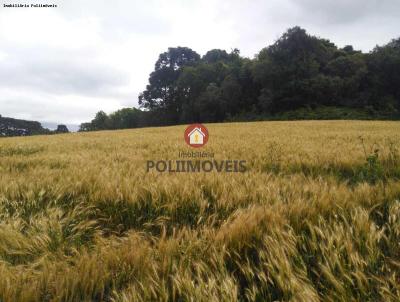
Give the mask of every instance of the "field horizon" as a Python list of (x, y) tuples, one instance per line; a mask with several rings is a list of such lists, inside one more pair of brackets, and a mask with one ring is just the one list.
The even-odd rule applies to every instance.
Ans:
[[(64, 134), (47, 136), (0, 138), (0, 301), (110, 301), (117, 302), (142, 301), (400, 301), (400, 121), (333, 121), (271, 121), (205, 124), (211, 137), (203, 148), (193, 149), (186, 145), (183, 137), (186, 125)], [(146, 171), (146, 161), (177, 160), (180, 151), (212, 151), (215, 160), (245, 160), (247, 170), (243, 173), (221, 172), (161, 173), (154, 170)]]

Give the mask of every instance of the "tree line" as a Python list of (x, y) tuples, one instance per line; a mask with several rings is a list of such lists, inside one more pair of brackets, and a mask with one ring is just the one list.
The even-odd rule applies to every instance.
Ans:
[(202, 57), (192, 49), (185, 47), (170, 48), (165, 52), (160, 54), (145, 90), (139, 96), (139, 108), (124, 108), (108, 115), (102, 111), (98, 112), (92, 121), (81, 125), (81, 131), (129, 128), (199, 122), (221, 122), (229, 120), (274, 119), (285, 118), (289, 116), (296, 118), (296, 112), (301, 112), (307, 118), (307, 112), (318, 112), (315, 118), (332, 117), (331, 112), (335, 112), (348, 117), (395, 119), (399, 118), (400, 106), (400, 37), (383, 46), (377, 46), (368, 54), (354, 49), (351, 45), (339, 48), (329, 40), (308, 34), (305, 30), (299, 27), (288, 29), (274, 44), (263, 49), (252, 59), (242, 57), (238, 48), (229, 52), (219, 49), (210, 50)]
[(20, 136), (39, 135), (60, 134), (69, 132), (67, 126), (63, 125), (58, 125), (56, 130), (50, 130), (42, 126), (40, 122), (17, 119), (6, 117), (0, 116), (0, 137)]

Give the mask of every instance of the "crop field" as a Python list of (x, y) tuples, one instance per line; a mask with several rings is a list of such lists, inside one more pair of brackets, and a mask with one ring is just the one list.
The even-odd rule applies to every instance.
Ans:
[[(185, 126), (181, 126), (0, 139), (0, 302), (39, 301), (202, 301), (206, 302), (239, 301), (400, 301), (400, 122), (336, 121), (304, 121), (300, 122), (266, 122), (219, 124), (206, 124), (210, 134), (207, 145), (197, 150), (185, 145), (183, 137)], [(182, 151), (213, 151), (215, 161), (232, 159), (245, 160), (247, 169), (245, 173), (223, 172), (168, 172), (146, 171), (146, 161), (175, 160)]]

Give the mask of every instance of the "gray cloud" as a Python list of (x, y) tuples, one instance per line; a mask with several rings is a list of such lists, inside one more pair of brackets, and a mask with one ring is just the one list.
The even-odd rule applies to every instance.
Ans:
[(326, 24), (333, 25), (341, 25), (349, 23), (355, 23), (361, 20), (376, 16), (382, 20), (389, 18), (398, 16), (400, 9), (400, 2), (395, 0), (350, 0), (352, 1), (344, 0), (327, 1), (309, 0), (298, 0), (293, 2), (303, 13), (305, 18), (309, 18), (322, 25)]
[[(50, 95), (37, 95), (33, 96), (22, 94), (14, 95), (16, 94), (8, 94), (1, 90), (0, 91), (3, 95), (2, 100), (2, 115), (7, 115), (12, 112), (12, 116), (17, 118), (54, 122), (61, 122), (62, 120), (78, 124), (82, 120), (86, 119), (87, 115), (91, 113), (91, 107), (82, 102), (74, 104), (68, 103), (66, 99), (64, 102), (57, 101)], [(25, 108), (29, 108), (29, 110), (25, 110)]]
[(221, 4), (219, 8), (219, 17), (230, 20), (233, 28), (238, 34), (235, 42), (236, 46), (242, 50), (242, 54), (251, 57), (262, 48), (271, 44), (288, 28), (298, 25), (307, 29), (309, 33), (330, 39), (339, 46), (351, 44), (357, 48), (367, 52), (378, 44), (383, 44), (400, 35), (398, 31), (400, 27), (400, 1), (394, 0), (327, 0), (323, 1), (317, 0), (274, 0), (266, 1), (262, 0), (244, 1), (234, 0), (226, 4)]
[[(115, 37), (120, 34), (128, 32), (143, 35), (152, 35), (156, 36), (168, 34), (172, 29), (171, 23), (168, 15), (163, 13), (163, 6), (169, 7), (167, 3), (162, 4), (162, 2), (154, 0), (147, 0), (146, 3), (139, 1), (113, 0), (112, 2), (105, 0), (91, 0), (87, 1), (60, 1), (60, 5), (61, 9), (56, 12), (69, 20), (76, 18), (86, 18), (87, 16), (94, 15), (102, 21), (105, 33)], [(187, 2), (181, 1), (182, 6)]]
[(13, 87), (17, 89), (29, 89), (42, 92), (62, 94), (101, 95), (106, 96), (112, 94), (114, 89), (128, 84), (128, 76), (127, 74), (112, 67), (96, 62), (74, 57), (78, 54), (74, 54), (70, 57), (65, 55), (61, 56), (53, 51), (48, 51), (43, 55), (37, 55), (42, 51), (38, 50), (34, 51), (30, 49), (29, 53), (17, 52), (9, 56), (5, 62), (1, 64), (0, 75), (0, 86), (9, 88)]
[(236, 0), (222, 1), (218, 0), (198, 1), (177, 0), (165, 1), (158, 0), (140, 1), (118, 0), (113, 1), (103, 0), (69, 1), (53, 0), (60, 6), (56, 9), (0, 9), (0, 114), (52, 122), (77, 123), (90, 120), (98, 110), (112, 111), (122, 107), (137, 105), (137, 96), (146, 86), (148, 77), (159, 54), (171, 46), (188, 46), (202, 54), (213, 48), (231, 49), (237, 46), (245, 56), (252, 57), (262, 48), (272, 43), (289, 27), (300, 25), (313, 34), (330, 39), (340, 46), (351, 44), (364, 51), (369, 51), (377, 44), (381, 45), (400, 35), (400, 0), (328, 0), (324, 1), (312, 0)]

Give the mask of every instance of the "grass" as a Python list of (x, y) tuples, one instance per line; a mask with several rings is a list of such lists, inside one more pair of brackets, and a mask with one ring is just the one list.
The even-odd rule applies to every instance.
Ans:
[(217, 124), (209, 124), (210, 139), (204, 150), (214, 152), (216, 159), (245, 159), (249, 170), (245, 173), (146, 173), (146, 160), (177, 159), (179, 151), (189, 151), (183, 140), (184, 126), (0, 139), (0, 301), (114, 301), (394, 301), (400, 301), (400, 126), (399, 122), (357, 121), (303, 121), (299, 122), (268, 122)]

